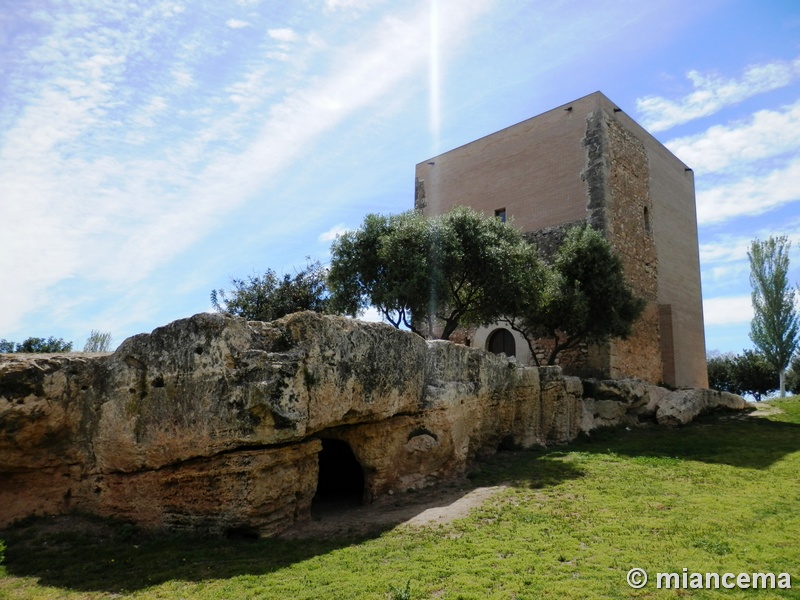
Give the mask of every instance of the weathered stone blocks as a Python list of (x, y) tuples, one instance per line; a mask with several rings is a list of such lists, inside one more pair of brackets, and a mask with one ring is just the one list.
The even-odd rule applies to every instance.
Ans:
[(325, 439), (346, 442), (363, 474), (363, 500), (370, 502), (397, 491), (421, 487), (464, 472), (469, 461), (503, 447), (530, 447), (567, 442), (583, 432), (645, 416), (666, 424), (681, 424), (716, 405), (739, 408), (736, 399), (700, 391), (662, 394), (657, 387), (634, 381), (600, 382), (563, 376), (559, 368), (519, 368), (514, 360), (449, 342), (427, 341), (389, 326), (312, 313), (298, 313), (267, 324), (216, 314), (201, 314), (128, 339), (111, 355), (1, 356), (0, 361), (0, 527), (29, 514), (56, 514), (76, 510), (128, 519), (145, 526), (220, 532), (244, 529), (269, 536), (308, 518), (321, 476), (319, 456)]

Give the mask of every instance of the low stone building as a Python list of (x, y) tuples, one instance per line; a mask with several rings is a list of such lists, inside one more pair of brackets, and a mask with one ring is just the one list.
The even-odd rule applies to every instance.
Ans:
[[(637, 294), (648, 303), (629, 340), (614, 340), (602, 346), (585, 347), (563, 358), (564, 371), (576, 375), (614, 378), (637, 377), (653, 383), (663, 382), (675, 387), (708, 387), (706, 361), (693, 171), (602, 94), (597, 92), (425, 161), (416, 166), (415, 207), (427, 215), (439, 215), (461, 204), (512, 222), (538, 244), (554, 244), (569, 226), (587, 222), (603, 233), (623, 260), (624, 272)], [(528, 363), (527, 345), (520, 335), (499, 325), (463, 334), (474, 346), (516, 354), (521, 361)]]

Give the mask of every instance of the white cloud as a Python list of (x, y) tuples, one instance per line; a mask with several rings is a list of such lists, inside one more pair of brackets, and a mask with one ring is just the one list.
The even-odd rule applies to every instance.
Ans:
[(756, 112), (749, 121), (726, 126), (717, 125), (698, 135), (674, 139), (666, 143), (667, 147), (685, 163), (689, 165), (698, 173), (720, 172), (737, 168), (744, 164), (787, 153), (800, 151), (800, 101), (779, 111), (765, 110)]
[(673, 100), (657, 96), (648, 96), (637, 100), (637, 109), (642, 116), (641, 120), (644, 127), (653, 132), (663, 131), (680, 124), (713, 114), (725, 107), (736, 104), (750, 97), (788, 85), (800, 76), (800, 57), (791, 61), (779, 61), (748, 67), (739, 79), (726, 79), (718, 75), (704, 74), (694, 70), (687, 73), (687, 78), (691, 81), (694, 91), (682, 98)]
[(721, 297), (704, 299), (703, 304), (705, 325), (728, 325), (746, 323), (750, 322), (753, 317), (753, 311), (750, 295), (743, 296)]
[[(715, 236), (713, 240), (700, 244), (699, 248), (700, 260), (702, 264), (725, 264), (740, 261), (748, 261), (747, 254), (754, 239), (765, 239), (771, 236), (787, 236), (790, 241), (795, 240), (800, 243), (800, 219), (796, 219), (786, 223), (780, 228), (761, 229), (752, 231), (745, 235), (739, 235), (723, 234)], [(792, 253), (798, 253), (800, 259), (800, 247), (796, 242), (792, 247)]]
[(348, 10), (364, 10), (375, 4), (375, 0), (324, 0), (325, 9), (328, 11), (333, 11), (345, 9)]
[[(55, 240), (26, 253), (24, 262), (17, 253), (0, 253), (0, 289), (16, 290), (4, 297), (0, 331), (13, 331), (31, 311), (64, 303), (50, 296), (56, 287), (71, 282), (91, 282), (93, 296), (132, 289), (219, 223), (220, 217), (255, 196), (274, 175), (304, 155), (310, 145), (354, 114), (365, 112), (427, 66), (429, 16), (427, 9), (384, 19), (346, 46), (333, 50), (311, 49), (325, 59), (310, 78), (304, 64), (279, 75), (294, 84), (282, 87), (278, 102), (267, 77), (273, 65), (253, 51), (224, 73), (238, 73), (236, 80), (222, 87), (204, 88), (203, 61), (210, 56), (216, 63), (224, 49), (199, 35), (174, 41), (175, 27), (164, 15), (151, 15), (110, 3), (116, 21), (130, 24), (123, 30), (102, 26), (94, 17), (81, 19), (59, 13), (47, 36), (18, 52), (13, 64), (36, 70), (38, 77), (27, 81), (23, 92), (13, 89), (10, 125), (0, 132), (0, 234), (7, 248), (25, 248), (35, 239)], [(453, 49), (463, 37), (464, 29), (482, 13), (487, 0), (466, 5), (452, 1), (451, 18), (442, 24), (442, 43)], [(154, 42), (177, 41), (180, 52), (157, 62), (130, 64), (154, 54), (148, 45)], [(281, 43), (297, 39), (293, 29), (270, 30)], [(137, 80), (143, 67), (147, 72), (147, 94), (139, 90)]]
[(359, 320), (369, 322), (384, 322), (383, 317), (379, 310), (374, 307), (369, 307), (361, 313), (359, 315), (357, 318)]
[(713, 289), (719, 290), (722, 289), (730, 290), (732, 285), (736, 283), (747, 283), (749, 275), (749, 263), (745, 261), (707, 268), (702, 268), (702, 280), (705, 291), (709, 292)]
[(271, 29), (267, 32), (270, 37), (278, 41), (289, 43), (298, 40), (298, 35), (293, 29), (289, 28), (280, 28), (276, 29)]
[(800, 158), (794, 158), (783, 168), (776, 169), (765, 175), (748, 176), (729, 183), (725, 183), (697, 192), (697, 213), (698, 223), (702, 225), (722, 222), (737, 217), (762, 214), (785, 204), (800, 201)]
[(236, 19), (230, 19), (226, 21), (226, 26), (233, 29), (238, 29), (250, 26), (248, 22)]
[(174, 83), (180, 88), (186, 88), (191, 86), (194, 84), (194, 80), (192, 74), (184, 70), (175, 70), (171, 73), (174, 79)]
[(323, 233), (319, 235), (318, 240), (321, 242), (329, 242), (334, 240), (340, 235), (347, 232), (349, 230), (342, 224), (337, 224), (330, 229)]
[(163, 96), (155, 96), (136, 114), (135, 114), (130, 118), (142, 127), (152, 127), (155, 123), (155, 117), (167, 111), (169, 107), (167, 102)]
[(699, 251), (701, 265), (726, 263), (747, 260), (747, 255), (753, 236), (738, 236), (724, 235), (718, 237), (713, 241), (700, 244)]
[(750, 267), (748, 254), (753, 240), (783, 235), (787, 236), (792, 243), (790, 254), (790, 265), (797, 265), (800, 260), (800, 218), (788, 221), (778, 228), (774, 226), (736, 235), (728, 233), (718, 234), (712, 239), (701, 244), (699, 248), (703, 287), (706, 295), (728, 294), (749, 288), (749, 279)]
[[(270, 107), (268, 117), (249, 145), (243, 151), (223, 157), (211, 164), (200, 178), (196, 192), (200, 198), (208, 197), (209, 204), (216, 205), (215, 197), (248, 196), (255, 191), (255, 187), (297, 158), (308, 144), (341, 123), (344, 119), (365, 109), (427, 65), (428, 12), (422, 11), (411, 14), (410, 18), (386, 18), (351, 45), (336, 53), (331, 71), (327, 76), (313, 78), (310, 85), (292, 92), (281, 102)], [(468, 9), (453, 0), (452, 15), (441, 34), (445, 44), (456, 45), (464, 28), (485, 9), (486, 2), (471, 2)]]

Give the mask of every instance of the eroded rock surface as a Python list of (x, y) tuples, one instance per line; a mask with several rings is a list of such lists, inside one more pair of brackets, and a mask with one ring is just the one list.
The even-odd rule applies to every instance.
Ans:
[(298, 313), (267, 324), (216, 314), (200, 314), (128, 339), (113, 354), (97, 356), (73, 354), (42, 356), (0, 356), (0, 527), (29, 514), (59, 514), (75, 509), (132, 520), (144, 526), (211, 531), (251, 530), (268, 536), (309, 518), (320, 478), (320, 454), (324, 439), (345, 441), (363, 473), (363, 500), (370, 502), (396, 491), (418, 488), (464, 472), (468, 461), (503, 446), (524, 448), (566, 442), (595, 428), (649, 417), (665, 424), (682, 424), (717, 405), (739, 409), (738, 399), (696, 391), (669, 392), (637, 381), (599, 382), (562, 376), (560, 368), (519, 368), (514, 360), (447, 342), (429, 342), (389, 326), (312, 313)]

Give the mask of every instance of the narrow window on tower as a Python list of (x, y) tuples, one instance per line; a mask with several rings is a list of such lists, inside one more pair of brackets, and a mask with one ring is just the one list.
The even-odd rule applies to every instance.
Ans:
[(494, 213), (496, 218), (500, 220), (502, 222), (506, 222), (506, 211), (505, 207), (500, 209), (496, 209)]
[(647, 207), (644, 207), (644, 227), (647, 234), (651, 234), (651, 230), (650, 217), (649, 212)]

